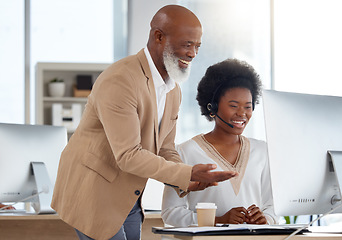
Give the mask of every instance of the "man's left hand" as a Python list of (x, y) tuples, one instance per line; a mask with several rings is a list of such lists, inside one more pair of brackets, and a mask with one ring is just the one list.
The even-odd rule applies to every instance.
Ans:
[(190, 183), (187, 191), (200, 191), (212, 186), (217, 186), (218, 184), (217, 182), (211, 183), (206, 183), (194, 181), (190, 182)]

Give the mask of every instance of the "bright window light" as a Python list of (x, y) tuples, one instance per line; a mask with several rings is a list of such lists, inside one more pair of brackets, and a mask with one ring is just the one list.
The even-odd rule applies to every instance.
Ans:
[(342, 96), (342, 79), (340, 71), (341, 67), (342, 43), (342, 32), (341, 28), (342, 16), (340, 12), (342, 8), (342, 1), (338, 0), (274, 0), (274, 85), (276, 90), (317, 94), (328, 95)]

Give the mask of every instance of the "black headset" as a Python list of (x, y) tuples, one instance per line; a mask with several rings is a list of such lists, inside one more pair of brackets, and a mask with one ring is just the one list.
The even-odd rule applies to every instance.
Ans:
[[(218, 103), (219, 102), (215, 101), (215, 98), (218, 92), (221, 88), (226, 82), (222, 82), (215, 90), (212, 98), (210, 102), (210, 103), (207, 104), (207, 108), (210, 113), (213, 114), (217, 115), (218, 107)], [(252, 102), (252, 106), (253, 112), (255, 108), (255, 104), (253, 100)]]
[(215, 90), (214, 92), (211, 100), (210, 103), (207, 104), (207, 108), (208, 110), (211, 114), (215, 114), (216, 116), (218, 109), (218, 104), (216, 100), (215, 102), (215, 98), (218, 92), (224, 84), (226, 82), (222, 82)]
[(222, 119), (217, 113), (218, 111), (218, 104), (216, 100), (215, 102), (215, 98), (217, 94), (217, 93), (223, 85), (226, 82), (222, 82), (215, 90), (212, 98), (210, 103), (207, 104), (207, 108), (210, 113), (215, 115), (223, 122), (227, 125), (232, 128), (234, 128), (235, 127), (231, 124)]

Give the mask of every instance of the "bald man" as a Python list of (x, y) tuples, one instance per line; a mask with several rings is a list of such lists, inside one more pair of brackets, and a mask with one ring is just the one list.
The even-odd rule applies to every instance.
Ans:
[(100, 75), (94, 85), (80, 123), (61, 156), (51, 207), (56, 210), (61, 219), (75, 228), (79, 239), (118, 240), (140, 240), (140, 230), (143, 218), (140, 199), (149, 177), (172, 186), (181, 195), (189, 191), (200, 190), (235, 176), (236, 172), (210, 171), (217, 167), (211, 164), (190, 166), (183, 164), (175, 149), (174, 140), (176, 132), (176, 122), (181, 101), (181, 93), (177, 82), (184, 81), (189, 75), (191, 62), (195, 57), (201, 44), (202, 29), (200, 22), (194, 14), (186, 8), (176, 5), (169, 5), (162, 8), (156, 13), (151, 22), (151, 28), (147, 48), (143, 49), (135, 55), (127, 57), (113, 64)]

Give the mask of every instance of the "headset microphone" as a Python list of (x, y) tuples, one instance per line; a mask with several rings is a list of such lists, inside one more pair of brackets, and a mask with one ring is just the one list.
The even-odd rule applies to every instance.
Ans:
[(222, 119), (219, 115), (216, 114), (217, 117), (223, 122), (229, 126), (229, 127), (233, 128), (235, 127), (231, 124)]
[(222, 119), (217, 113), (218, 107), (216, 103), (208, 103), (207, 105), (207, 109), (212, 113), (213, 113), (223, 122), (227, 125), (232, 128), (233, 128), (235, 127), (231, 124)]

